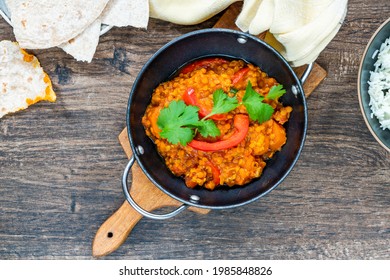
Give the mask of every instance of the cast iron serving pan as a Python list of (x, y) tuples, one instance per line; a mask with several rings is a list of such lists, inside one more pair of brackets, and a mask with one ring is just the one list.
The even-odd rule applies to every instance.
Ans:
[[(165, 45), (150, 58), (141, 70), (133, 85), (129, 99), (127, 111), (127, 128), (133, 155), (124, 171), (122, 181), (123, 190), (127, 200), (141, 214), (150, 218), (163, 219), (172, 217), (189, 206), (193, 206), (211, 209), (220, 209), (240, 206), (252, 202), (268, 193), (280, 184), (289, 173), (297, 161), (303, 147), (307, 128), (307, 107), (302, 85), (311, 68), (310, 64), (301, 81), (296, 75), (285, 59), (280, 54), (267, 44), (255, 37), (242, 32), (225, 29), (217, 29), (213, 28), (196, 31), (179, 37)], [(254, 180), (243, 186), (231, 187), (220, 187), (212, 191), (202, 188), (191, 189), (186, 186), (183, 179), (173, 175), (164, 163), (154, 144), (146, 134), (141, 120), (150, 101), (154, 89), (161, 83), (172, 77), (179, 68), (190, 62), (205, 57), (221, 57), (235, 59), (241, 59), (257, 66), (284, 86), (287, 92), (281, 99), (283, 104), (292, 106), (293, 110), (289, 120), (285, 125), (287, 136), (287, 142), (266, 165), (260, 178)], [(130, 170), (136, 160), (142, 170), (151, 181), (166, 194), (184, 203), (183, 205), (174, 211), (167, 214), (156, 214), (150, 213), (141, 208), (131, 197), (127, 183)]]

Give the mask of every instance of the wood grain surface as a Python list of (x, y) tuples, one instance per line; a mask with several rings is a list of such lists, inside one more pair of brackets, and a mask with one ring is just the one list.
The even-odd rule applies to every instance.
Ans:
[[(360, 113), (356, 86), (359, 64), (366, 44), (377, 27), (390, 16), (390, 5), (387, 0), (372, 1), (350, 0), (347, 17), (339, 33), (321, 54), (317, 61), (329, 74), (308, 99), (309, 123), (305, 145), (300, 159), (290, 174), (279, 187), (263, 198), (245, 206), (233, 209), (213, 211), (204, 216), (187, 210), (171, 220), (159, 221), (142, 219), (133, 230), (129, 239), (105, 259), (390, 259), (390, 155), (371, 136)], [(147, 30), (132, 28), (114, 28), (101, 38), (95, 58), (90, 64), (78, 62), (59, 49), (33, 50), (52, 79), (58, 98), (56, 103), (39, 103), (24, 111), (0, 119), (0, 259), (92, 259), (91, 245), (95, 234), (102, 223), (121, 206), (124, 200), (121, 188), (121, 175), (127, 162), (127, 158), (116, 138), (125, 126), (126, 110), (129, 91), (139, 71), (149, 57), (163, 45), (178, 36), (194, 30), (213, 27), (222, 13), (201, 24), (192, 26), (182, 26), (151, 19)], [(0, 40), (14, 39), (11, 27), (0, 18)]]

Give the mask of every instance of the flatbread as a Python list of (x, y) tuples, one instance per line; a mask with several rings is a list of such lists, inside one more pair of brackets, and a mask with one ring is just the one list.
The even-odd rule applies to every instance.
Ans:
[(146, 28), (148, 23), (149, 15), (149, 4), (148, 0), (135, 0), (131, 1), (125, 0), (110, 0), (103, 12), (101, 16), (97, 19), (79, 35), (65, 43), (58, 46), (79, 61), (91, 62), (97, 47), (99, 40), (102, 23), (108, 25), (120, 27), (127, 26), (131, 26), (139, 28)]
[(141, 28), (146, 28), (148, 24), (149, 16), (149, 0), (110, 0), (102, 14), (102, 23), (105, 24), (119, 27), (130, 26)]
[(78, 35), (94, 22), (101, 14), (109, 0), (65, 0), (61, 1), (57, 0), (6, 0), (7, 6), (11, 14), (11, 19), (13, 26), (15, 36), (21, 47), (31, 49), (43, 49), (57, 46), (74, 38)]
[(56, 95), (52, 88), (52, 84), (48, 75), (43, 71), (37, 58), (21, 49), (16, 42), (5, 40), (0, 42), (0, 118), (9, 113), (12, 113), (24, 109), (33, 104), (43, 100), (54, 102), (56, 99)]
[(93, 58), (95, 52), (99, 41), (101, 26), (101, 20), (102, 19), (98, 18), (78, 36), (59, 46), (61, 48), (67, 53), (73, 56), (76, 60), (80, 61), (91, 62)]

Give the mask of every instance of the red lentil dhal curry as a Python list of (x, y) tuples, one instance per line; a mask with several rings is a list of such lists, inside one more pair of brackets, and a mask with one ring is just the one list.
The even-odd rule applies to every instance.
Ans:
[(274, 153), (280, 150), (286, 141), (286, 133), (283, 124), (288, 121), (292, 108), (284, 105), (278, 100), (285, 92), (283, 86), (256, 67), (241, 60), (230, 60), (218, 57), (199, 59), (183, 67), (173, 79), (162, 83), (154, 90), (151, 101), (142, 120), (147, 134), (155, 143), (158, 151), (173, 174), (184, 178), (186, 184), (190, 189), (199, 186), (211, 190), (222, 185), (231, 187), (245, 184), (256, 178), (260, 177), (268, 159), (272, 158)]

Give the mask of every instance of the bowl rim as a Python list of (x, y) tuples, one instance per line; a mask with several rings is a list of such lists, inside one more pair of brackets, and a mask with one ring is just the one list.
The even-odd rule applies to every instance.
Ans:
[(390, 24), (390, 17), (382, 23), (375, 31), (368, 42), (363, 53), (360, 63), (358, 73), (357, 85), (358, 93), (359, 106), (360, 106), (361, 113), (366, 124), (370, 132), (377, 142), (384, 148), (389, 152), (390, 152), (390, 148), (381, 141), (377, 134), (371, 126), (367, 118), (366, 113), (364, 109), (362, 97), (362, 93), (360, 85), (361, 85), (361, 80), (363, 64), (366, 58), (368, 50), (369, 50), (374, 40), (379, 32), (388, 24)]

